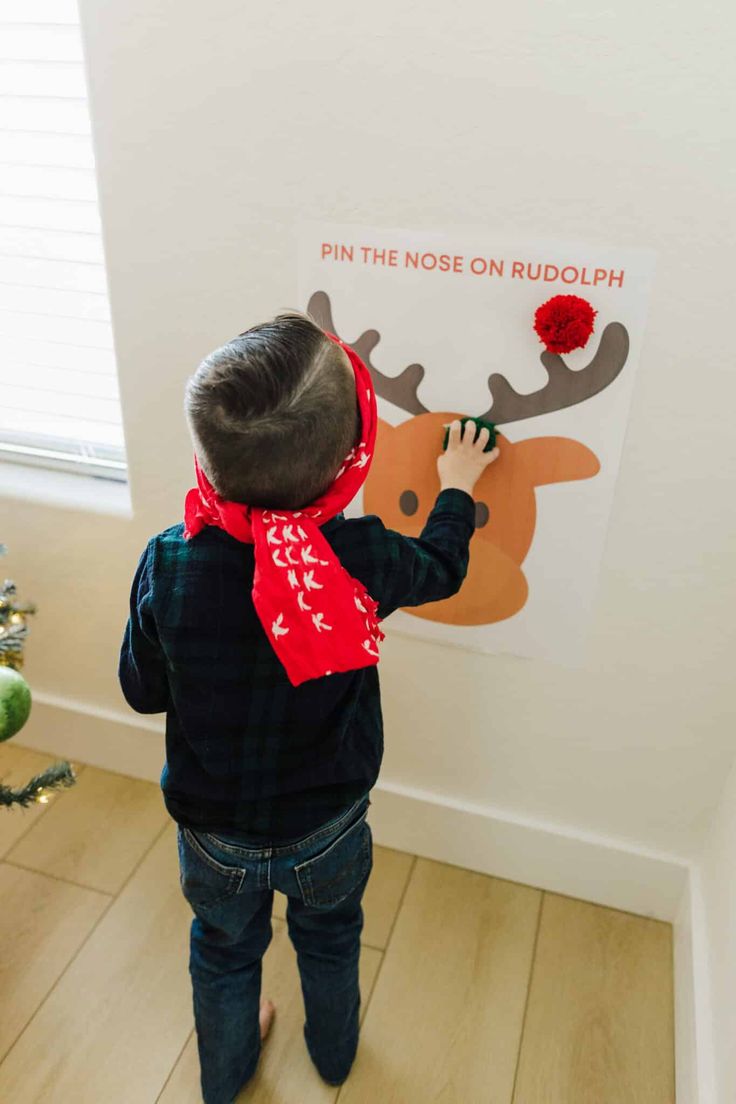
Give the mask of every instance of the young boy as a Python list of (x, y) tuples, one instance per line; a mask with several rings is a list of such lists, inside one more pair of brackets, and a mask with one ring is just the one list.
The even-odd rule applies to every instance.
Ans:
[(372, 865), (372, 838), (366, 817), (384, 748), (377, 667), (380, 621), (396, 609), (446, 598), (457, 592), (466, 574), (474, 522), (473, 485), (499, 451), (483, 452), (488, 433), (452, 423), (446, 452), (438, 449), (439, 495), (420, 538), (411, 539), (386, 529), (375, 515), (347, 521), (342, 512), (367, 475), (375, 439), (376, 403), (369, 373), (353, 350), (296, 312), (254, 327), (207, 356), (187, 385), (185, 409), (194, 444), (198, 486), (187, 495), (185, 520), (150, 539), (136, 570), (119, 664), (120, 685), (131, 708), (143, 713), (166, 712), (166, 762), (160, 779), (166, 805), (177, 824), (182, 890), (192, 910), (190, 965), (204, 1104), (230, 1104), (253, 1073), (275, 1010), (270, 1000), (260, 1003), (261, 959), (271, 939), (273, 889), (286, 893), (288, 931), (297, 954), (306, 1018), (303, 1035), (320, 1076), (333, 1086), (345, 1081), (355, 1057), (359, 1028), (358, 963), (363, 916), (361, 902)]

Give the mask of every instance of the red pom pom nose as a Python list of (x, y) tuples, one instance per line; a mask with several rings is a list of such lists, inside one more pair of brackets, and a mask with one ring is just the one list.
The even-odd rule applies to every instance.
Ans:
[(597, 313), (588, 301), (575, 295), (556, 295), (537, 308), (534, 318), (534, 330), (550, 353), (563, 354), (585, 346), (594, 329), (594, 320)]

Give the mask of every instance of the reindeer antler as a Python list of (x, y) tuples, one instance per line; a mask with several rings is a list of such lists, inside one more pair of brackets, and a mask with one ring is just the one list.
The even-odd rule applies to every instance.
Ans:
[[(367, 330), (355, 341), (345, 343), (350, 345), (365, 363), (371, 374), (377, 395), (411, 414), (419, 414), (428, 412), (417, 396), (417, 389), (425, 373), (423, 366), (417, 363), (407, 366), (398, 376), (390, 377), (383, 374), (370, 362), (370, 355), (380, 340), (380, 333), (375, 330)], [(306, 310), (322, 328), (337, 335), (338, 333), (333, 321), (329, 296), (324, 291), (318, 291), (311, 296)]]
[(613, 322), (606, 326), (600, 340), (598, 350), (587, 367), (579, 370), (570, 370), (559, 355), (544, 351), (540, 358), (548, 374), (548, 381), (541, 389), (526, 395), (517, 393), (504, 376), (495, 372), (489, 376), (488, 385), (493, 401), (491, 408), (480, 417), (496, 424), (504, 424), (563, 409), (581, 402), (606, 388), (619, 375), (628, 357), (629, 339), (627, 330), (621, 323)]

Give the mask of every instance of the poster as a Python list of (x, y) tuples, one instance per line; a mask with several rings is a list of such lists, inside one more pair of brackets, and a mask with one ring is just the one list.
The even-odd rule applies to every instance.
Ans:
[[(484, 229), (435, 232), (305, 222), (299, 230), (298, 277), (300, 306), (354, 347), (370, 367), (378, 393), (379, 432), (372, 469), (361, 495), (346, 512), (350, 516), (376, 512), (387, 526), (411, 536), (419, 535), (440, 486), (435, 463), (442, 443), (442, 424), (460, 415), (481, 416), (498, 425), (500, 455), (476, 486), (476, 530), (472, 539), (468, 575), (458, 596), (394, 614), (385, 622), (391, 629), (443, 643), (492, 653), (505, 652), (577, 665), (583, 662), (632, 394), (641, 357), (654, 258), (651, 250), (609, 247)], [(587, 344), (564, 355), (549, 352), (534, 329), (536, 308), (558, 295), (582, 297), (596, 312)]]

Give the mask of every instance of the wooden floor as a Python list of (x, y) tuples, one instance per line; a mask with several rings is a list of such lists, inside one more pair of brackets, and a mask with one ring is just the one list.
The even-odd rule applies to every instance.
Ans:
[[(363, 1026), (358, 1058), (348, 1081), (338, 1090), (323, 1084), (311, 1066), (302, 1040), (302, 1008), (295, 963), (284, 925), (284, 899), (277, 896), (273, 940), (264, 961), (264, 993), (276, 1000), (277, 1018), (255, 1078), (237, 1100), (275, 1104), (626, 1104), (671, 1104), (674, 1100), (672, 958), (670, 926), (376, 846), (373, 872), (366, 897), (362, 968)], [(34, 809), (0, 811), (0, 1101), (17, 1104), (196, 1104), (200, 1099), (187, 958), (190, 913), (179, 888), (175, 828), (166, 816), (157, 786), (86, 766), (73, 789)], [(0, 778), (18, 783), (52, 760), (46, 756), (7, 744), (0, 747)]]

